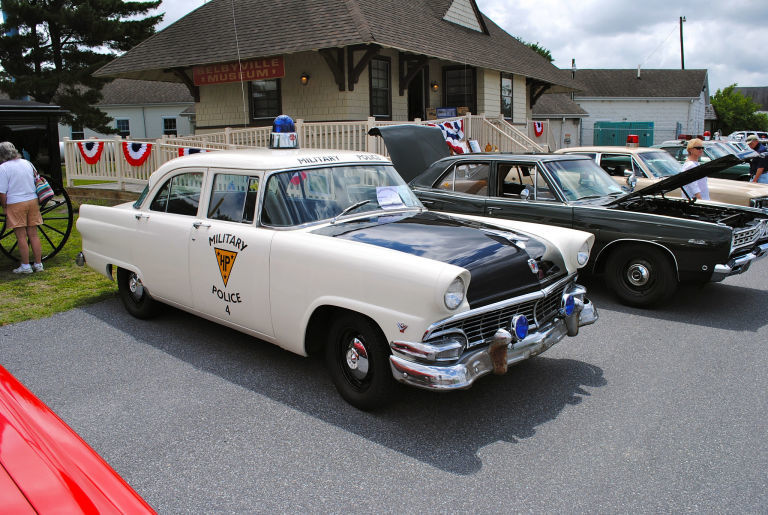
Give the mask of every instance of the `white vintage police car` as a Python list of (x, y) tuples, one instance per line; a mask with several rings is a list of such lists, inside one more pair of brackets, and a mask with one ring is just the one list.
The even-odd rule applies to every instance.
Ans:
[(324, 351), (332, 380), (344, 399), (363, 410), (379, 406), (389, 399), (397, 382), (439, 391), (468, 387), (483, 374), (505, 372), (508, 365), (538, 354), (597, 319), (597, 312), (575, 280), (578, 269), (587, 263), (594, 236), (584, 232), (534, 224), (428, 212), (386, 159), (376, 154), (330, 150), (258, 149), (194, 154), (167, 162), (151, 175), (147, 188), (135, 203), (109, 207), (82, 204), (77, 226), (82, 235), (81, 262), (118, 282), (120, 296), (128, 312), (140, 318), (151, 316), (160, 301), (244, 332), (301, 355)]

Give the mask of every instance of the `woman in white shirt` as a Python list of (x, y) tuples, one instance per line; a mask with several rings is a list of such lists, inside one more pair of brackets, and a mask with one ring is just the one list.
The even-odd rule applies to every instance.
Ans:
[[(38, 234), (38, 228), (43, 222), (39, 207), (35, 184), (35, 168), (30, 162), (23, 159), (13, 144), (7, 141), (0, 143), (0, 203), (5, 211), (7, 227), (13, 229), (17, 238), (21, 260), (21, 265), (12, 272), (29, 274), (35, 271), (43, 271), (43, 266), (41, 260), (41, 244)], [(31, 245), (35, 264), (29, 265), (29, 249)]]
[[(688, 141), (687, 146), (688, 156), (682, 167), (682, 173), (699, 165), (699, 160), (703, 153), (704, 149), (704, 143), (701, 139), (695, 138)], [(689, 197), (694, 197), (703, 200), (710, 200), (707, 180), (706, 176), (682, 187)]]

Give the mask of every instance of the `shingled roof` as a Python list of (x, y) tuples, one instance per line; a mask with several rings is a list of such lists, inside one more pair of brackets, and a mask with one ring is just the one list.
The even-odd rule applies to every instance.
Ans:
[(537, 118), (568, 117), (585, 117), (589, 115), (588, 112), (581, 108), (579, 105), (572, 101), (569, 94), (547, 94), (541, 96), (534, 105), (532, 109), (532, 117)]
[(205, 4), (98, 70), (96, 76), (132, 78), (146, 80), (180, 81), (168, 69), (225, 62), (277, 55), (362, 44), (374, 44), (441, 59), (516, 74), (558, 86), (567, 91), (576, 87), (572, 80), (547, 60), (507, 33), (478, 10), (474, 0), (464, 0), (481, 18), (483, 31), (477, 31), (443, 19), (455, 0), (211, 0)]
[(637, 69), (578, 69), (575, 73), (575, 81), (584, 87), (575, 95), (579, 98), (601, 97), (620, 98), (698, 98), (703, 89), (707, 88), (707, 70), (703, 69), (680, 70), (676, 69), (642, 69), (639, 73), (639, 79)]
[(102, 99), (98, 105), (138, 105), (188, 103), (193, 103), (194, 99), (185, 85), (178, 83), (124, 79), (115, 79), (104, 86), (101, 91)]
[(749, 98), (759, 105), (761, 111), (768, 111), (768, 87), (735, 87), (734, 91), (739, 93)]

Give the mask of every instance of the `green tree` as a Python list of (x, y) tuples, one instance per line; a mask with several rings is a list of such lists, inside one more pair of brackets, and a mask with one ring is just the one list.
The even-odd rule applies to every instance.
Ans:
[(768, 115), (757, 112), (760, 106), (751, 99), (734, 90), (737, 84), (733, 84), (721, 90), (719, 90), (709, 99), (717, 114), (718, 120), (717, 124), (724, 134), (729, 134), (734, 131), (743, 130), (768, 130)]
[(15, 99), (29, 95), (36, 101), (47, 103), (54, 102), (71, 113), (63, 120), (72, 126), (87, 127), (105, 133), (116, 131), (108, 126), (111, 119), (94, 106), (101, 98), (100, 90), (108, 80), (91, 77), (94, 71), (110, 61), (119, 53), (128, 50), (153, 34), (163, 15), (145, 16), (147, 12), (158, 7), (160, 0), (138, 2), (117, 0), (1, 0), (4, 22), (0, 28), (0, 88)]
[(550, 62), (554, 60), (549, 50), (541, 46), (540, 46), (538, 42), (532, 43), (527, 42), (520, 38), (516, 38), (522, 43), (529, 47), (531, 49), (539, 54)]

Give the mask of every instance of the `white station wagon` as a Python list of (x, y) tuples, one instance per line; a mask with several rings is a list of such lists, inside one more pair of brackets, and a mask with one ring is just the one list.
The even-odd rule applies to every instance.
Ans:
[(594, 236), (585, 232), (527, 223), (428, 212), (385, 158), (371, 153), (289, 149), (251, 150), (202, 153), (169, 161), (153, 173), (138, 201), (113, 207), (82, 205), (77, 226), (82, 235), (81, 261), (109, 278), (116, 277), (122, 302), (131, 314), (142, 319), (153, 315), (159, 301), (233, 328), (302, 355), (324, 351), (331, 378), (343, 398), (360, 409), (373, 409), (390, 399), (397, 382), (434, 390), (467, 388), (482, 375), (505, 372), (508, 365), (536, 355), (597, 319), (597, 311), (575, 280), (578, 269), (587, 263)]

